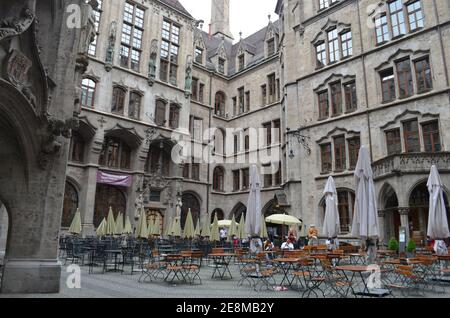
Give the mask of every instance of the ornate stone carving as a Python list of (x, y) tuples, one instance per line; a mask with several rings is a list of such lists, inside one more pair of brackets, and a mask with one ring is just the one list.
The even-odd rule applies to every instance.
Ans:
[(190, 95), (192, 90), (192, 62), (193, 64), (192, 56), (188, 54), (186, 64), (185, 84), (185, 97), (188, 98), (189, 98)]
[(148, 75), (148, 82), (149, 86), (153, 86), (154, 83), (156, 78), (156, 71), (157, 67), (156, 66), (157, 62), (158, 46), (158, 40), (154, 39), (151, 44), (151, 51), (149, 64)]
[(21, 34), (27, 30), (32, 24), (35, 18), (34, 13), (28, 8), (24, 8), (21, 13), (20, 17), (13, 17), (5, 19), (0, 21), (0, 41), (1, 41), (9, 37), (16, 36)]
[(110, 32), (105, 62), (106, 62), (105, 67), (105, 68), (108, 72), (112, 70), (114, 58), (115, 50), (115, 45), (117, 30), (117, 24), (114, 20), (114, 22), (112, 22), (110, 28)]
[(28, 72), (32, 65), (31, 60), (26, 57), (23, 53), (15, 49), (13, 49), (10, 54), (6, 60), (5, 67), (5, 78), (15, 86), (17, 87), (28, 81)]

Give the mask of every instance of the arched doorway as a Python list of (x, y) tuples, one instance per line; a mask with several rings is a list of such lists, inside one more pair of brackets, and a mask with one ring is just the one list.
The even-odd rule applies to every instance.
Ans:
[(231, 214), (230, 216), (230, 220), (234, 214), (235, 218), (235, 219), (239, 224), (240, 222), (243, 214), (245, 217), (247, 210), (247, 209), (245, 205), (243, 203), (239, 202), (233, 209)]
[(212, 212), (210, 222), (211, 220), (211, 225), (214, 221), (214, 218), (216, 214), (217, 216), (218, 221), (225, 220), (225, 215), (223, 211), (224, 210), (218, 209), (216, 209)]
[[(427, 182), (424, 182), (417, 185), (412, 191), (409, 200), (410, 211), (409, 216), (409, 229), (411, 237), (419, 244), (425, 242), (427, 234), (428, 221), (429, 215), (429, 196), (430, 196), (427, 185)], [(449, 213), (449, 207), (447, 194), (444, 191), (444, 199), (446, 204), (447, 214)]]
[(62, 228), (69, 228), (76, 212), (77, 211), (79, 202), (78, 193), (74, 185), (66, 181), (65, 187), (64, 198), (63, 211), (61, 225)]
[(394, 189), (389, 185), (387, 184), (383, 187), (381, 201), (381, 206), (385, 214), (385, 227), (386, 239), (395, 238), (399, 239), (399, 229), (401, 225), (401, 220), (399, 212), (399, 203), (397, 195)]
[(192, 193), (184, 193), (182, 197), (182, 203), (181, 224), (182, 228), (184, 228), (187, 216), (190, 208), (192, 210), (191, 211), (195, 227), (199, 221), (200, 216), (200, 212), (201, 206), (200, 201), (196, 195)]
[[(341, 234), (347, 234), (351, 232), (351, 228), (353, 221), (353, 215), (355, 200), (355, 195), (353, 191), (348, 189), (343, 188), (341, 189), (337, 189), (338, 205), (338, 209), (340, 220), (341, 230)], [(320, 212), (319, 219), (321, 225), (323, 222), (325, 215), (326, 201), (324, 197), (320, 204)]]
[(116, 219), (119, 212), (122, 212), (126, 216), (126, 198), (123, 192), (117, 187), (112, 186), (103, 184), (98, 184), (97, 186), (95, 203), (94, 214), (94, 226), (97, 227), (99, 226), (103, 219), (107, 217), (109, 212), (109, 208), (111, 207), (113, 211), (115, 219)]
[(147, 222), (148, 224), (151, 222), (157, 226), (159, 230), (159, 233), (163, 234), (164, 224), (164, 217), (160, 211), (159, 210), (155, 210), (151, 209), (147, 211)]
[[(270, 239), (276, 243), (277, 243), (277, 246), (281, 244), (282, 238), (287, 232), (288, 234), (289, 227), (271, 223), (267, 223), (267, 228)], [(276, 198), (267, 203), (263, 208), (262, 211), (264, 218), (266, 218), (272, 215), (279, 214), (283, 214), (285, 213), (284, 209), (280, 208), (280, 207)]]

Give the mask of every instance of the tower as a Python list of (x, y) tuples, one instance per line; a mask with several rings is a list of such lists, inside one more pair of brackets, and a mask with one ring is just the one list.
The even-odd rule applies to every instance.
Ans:
[(212, 0), (211, 10), (211, 33), (213, 36), (222, 35), (228, 39), (232, 41), (233, 37), (230, 30), (230, 0)]

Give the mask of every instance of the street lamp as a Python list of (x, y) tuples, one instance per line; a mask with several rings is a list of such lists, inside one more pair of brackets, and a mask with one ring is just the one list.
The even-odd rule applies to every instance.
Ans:
[[(303, 127), (298, 128), (300, 129), (294, 130), (289, 129), (291, 128), (286, 128), (287, 132), (287, 135), (297, 139), (297, 142), (303, 146), (303, 148), (308, 156), (311, 155), (312, 151), (310, 145), (311, 138), (309, 136), (305, 135), (302, 133)], [(295, 153), (291, 146), (289, 152), (289, 157), (291, 160), (295, 158)]]

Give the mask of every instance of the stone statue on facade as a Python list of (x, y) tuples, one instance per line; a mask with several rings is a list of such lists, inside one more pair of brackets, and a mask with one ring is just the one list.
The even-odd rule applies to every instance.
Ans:
[(154, 39), (151, 44), (151, 50), (149, 63), (148, 72), (148, 82), (150, 86), (153, 86), (154, 82), (156, 78), (157, 61), (158, 45), (158, 40)]
[(192, 90), (192, 56), (189, 55), (187, 58), (186, 66), (185, 85), (185, 97), (188, 98), (189, 98), (190, 95)]
[(108, 45), (107, 49), (105, 63), (106, 61), (105, 68), (108, 72), (112, 69), (114, 59), (115, 45), (117, 30), (117, 25), (116, 21), (111, 23)]

